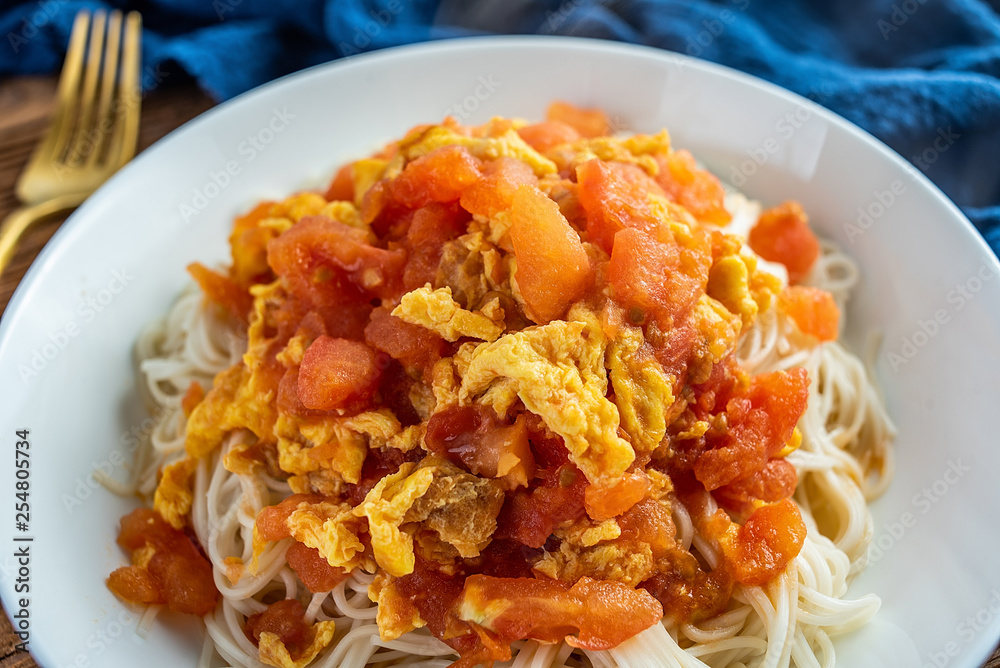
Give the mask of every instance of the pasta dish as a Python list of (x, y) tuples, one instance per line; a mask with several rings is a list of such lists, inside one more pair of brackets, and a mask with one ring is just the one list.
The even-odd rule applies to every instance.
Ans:
[(867, 505), (891, 479), (893, 427), (865, 365), (838, 342), (846, 301), (859, 273), (851, 259), (812, 233), (806, 212), (793, 200), (768, 208), (727, 190), (686, 151), (672, 148), (668, 132), (615, 136), (604, 113), (556, 102), (543, 122), (498, 118), (474, 127), (450, 119), (414, 128), (375, 154), (342, 166), (325, 192), (307, 191), (260, 204), (234, 221), (229, 267), (188, 266), (195, 283), (137, 342), (141, 386), (158, 425), (140, 451), (130, 484), (107, 482), (123, 493), (141, 493), (150, 503), (122, 518), (118, 541), (131, 559), (107, 579), (112, 592), (145, 610), (139, 628), (148, 630), (162, 610), (201, 616), (205, 640), (199, 666), (279, 667), (498, 666), (833, 666), (832, 637), (863, 625), (879, 608), (876, 596), (845, 599), (848, 583), (863, 567), (873, 527)]

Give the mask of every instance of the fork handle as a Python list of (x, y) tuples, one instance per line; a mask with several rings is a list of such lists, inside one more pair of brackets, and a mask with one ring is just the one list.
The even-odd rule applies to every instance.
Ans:
[(27, 229), (37, 222), (63, 211), (77, 207), (86, 199), (88, 193), (70, 193), (34, 205), (21, 207), (13, 211), (0, 225), (0, 275), (6, 269), (12, 258), (18, 242)]

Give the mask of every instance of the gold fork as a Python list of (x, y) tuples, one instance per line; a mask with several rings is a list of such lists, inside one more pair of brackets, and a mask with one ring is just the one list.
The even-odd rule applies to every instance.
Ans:
[(6, 268), (23, 233), (36, 222), (79, 205), (135, 154), (140, 112), (139, 82), (141, 17), (136, 11), (124, 16), (117, 10), (110, 12), (98, 11), (92, 16), (84, 9), (76, 15), (58, 88), (55, 113), (47, 133), (32, 155), (16, 186), (17, 197), (25, 204), (11, 213), (0, 226), (0, 274)]

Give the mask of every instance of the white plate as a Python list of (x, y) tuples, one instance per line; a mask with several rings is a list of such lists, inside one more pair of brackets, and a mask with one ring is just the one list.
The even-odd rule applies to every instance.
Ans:
[[(879, 593), (884, 606), (868, 630), (837, 641), (841, 666), (979, 666), (1000, 637), (1000, 531), (996, 531), (1000, 462), (995, 426), (1000, 403), (1000, 269), (995, 258), (957, 209), (931, 184), (875, 139), (807, 100), (728, 69), (654, 50), (594, 41), (551, 38), (486, 38), (407, 47), (333, 63), (270, 84), (210, 111), (138, 157), (72, 216), (36, 261), (8, 307), (0, 332), (2, 488), (8, 492), (0, 507), (0, 572), (4, 608), (13, 615), (19, 608), (14, 537), (30, 536), (30, 648), (46, 668), (194, 665), (199, 639), (195, 623), (158, 621), (145, 643), (133, 636), (134, 619), (103, 584), (108, 573), (124, 561), (115, 541), (117, 521), (130, 504), (95, 486), (88, 477), (96, 465), (116, 471), (130, 451), (130, 430), (148, 428), (137, 399), (130, 354), (141, 326), (164, 313), (187, 280), (184, 268), (190, 261), (225, 261), (231, 219), (259, 200), (326, 183), (337, 164), (364, 155), (418, 122), (438, 121), (446, 112), (475, 123), (496, 114), (540, 118), (552, 98), (604, 108), (621, 128), (648, 131), (669, 127), (676, 145), (689, 148), (716, 172), (767, 203), (795, 197), (803, 202), (821, 233), (840, 242), (862, 264), (863, 284), (849, 307), (849, 340), (858, 344), (872, 328), (886, 333), (877, 367), (898, 432), (898, 475), (888, 494), (874, 505), (877, 543), (884, 551), (852, 589)], [(14, 449), (17, 429), (31, 429), (30, 531), (15, 530)]]

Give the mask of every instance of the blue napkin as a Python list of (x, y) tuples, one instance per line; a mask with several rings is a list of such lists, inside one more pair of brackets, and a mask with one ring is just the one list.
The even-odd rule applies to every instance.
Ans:
[(0, 75), (56, 72), (60, 68), (74, 14), (81, 8), (117, 7), (142, 10), (145, 24), (143, 85), (150, 90), (182, 70), (218, 100), (226, 99), (281, 75), (342, 56), (407, 43), (480, 33), (530, 33), (585, 36), (650, 45), (711, 60), (759, 76), (810, 98), (871, 132), (924, 172), (961, 207), (995, 250), (1000, 252), (1000, 20), (1000, 0), (580, 0), (482, 0), (149, 0), (143, 1), (34, 0), (0, 9), (0, 32), (8, 43), (0, 49)]

